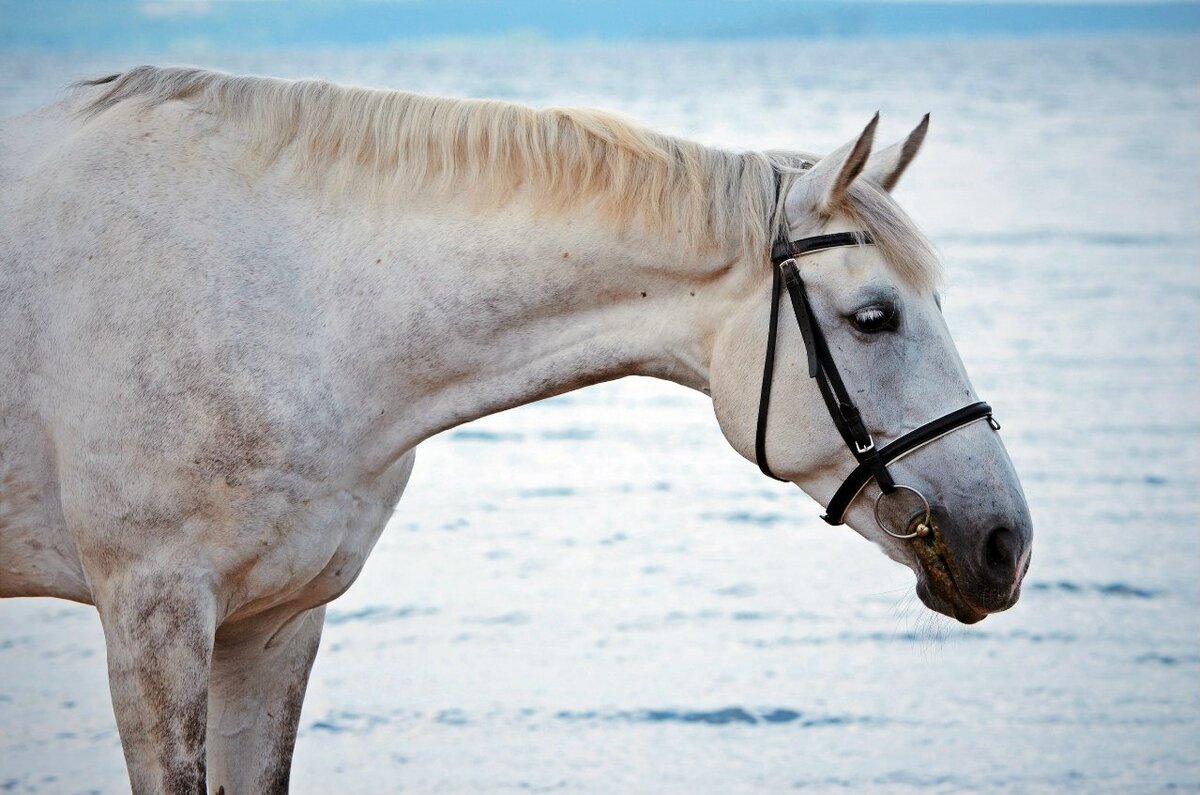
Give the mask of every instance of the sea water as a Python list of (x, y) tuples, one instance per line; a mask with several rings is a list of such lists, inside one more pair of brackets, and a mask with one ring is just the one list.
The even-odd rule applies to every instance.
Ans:
[[(1020, 604), (969, 629), (928, 613), (912, 595), (913, 576), (848, 529), (824, 526), (814, 503), (793, 488), (767, 480), (726, 446), (705, 397), (670, 384), (630, 378), (480, 420), (423, 444), (409, 489), (355, 587), (331, 606), (302, 719), (293, 776), (293, 791), (450, 793), (1131, 792), (1200, 791), (1200, 361), (1200, 40), (1115, 38), (1076, 39), (537, 45), (400, 45), (372, 51), (0, 56), (0, 113), (19, 112), (51, 100), (68, 80), (147, 62), (194, 62), (225, 69), (545, 104), (582, 104), (616, 109), (669, 132), (724, 146), (828, 151), (857, 133), (878, 108), (884, 142), (904, 136), (926, 110), (934, 115), (927, 144), (896, 194), (940, 247), (949, 268), (944, 310), (979, 393), (995, 406), (1036, 522), (1035, 552)], [(0, 792), (121, 792), (127, 785), (106, 683), (102, 636), (94, 610), (48, 599), (0, 602)]]

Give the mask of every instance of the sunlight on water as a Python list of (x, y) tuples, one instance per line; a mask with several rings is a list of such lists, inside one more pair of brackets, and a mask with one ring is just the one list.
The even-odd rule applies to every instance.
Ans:
[[(1180, 38), (1013, 41), (561, 46), (532, 50), (415, 47), (363, 52), (206, 56), (206, 66), (454, 94), (612, 107), (673, 133), (738, 147), (832, 149), (881, 108), (883, 139), (900, 138), (927, 110), (934, 113), (929, 142), (898, 194), (940, 247), (952, 273), (945, 310), (980, 394), (995, 406), (1036, 519), (1036, 551), (1021, 603), (968, 629), (929, 615), (911, 595), (912, 577), (848, 530), (825, 527), (809, 499), (765, 478), (726, 447), (704, 397), (642, 378), (608, 384), (480, 421), (423, 445), (409, 491), (356, 586), (332, 606), (305, 709), (293, 780), (295, 791), (863, 792), (1150, 792), (1200, 789), (1200, 452), (1198, 334), (1200, 326), (1200, 42)], [(104, 676), (103, 642), (94, 611), (49, 600), (0, 603), (0, 792), (119, 792), (126, 784)], [(0, 56), (0, 113), (23, 111), (49, 100), (71, 78), (162, 58), (58, 56)]]

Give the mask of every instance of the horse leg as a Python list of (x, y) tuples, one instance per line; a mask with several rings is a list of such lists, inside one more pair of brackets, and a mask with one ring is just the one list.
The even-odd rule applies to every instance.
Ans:
[(284, 623), (255, 621), (249, 626), (236, 626), (219, 630), (214, 651), (209, 701), (207, 754), (211, 792), (232, 795), (247, 793), (287, 793), (291, 763), (307, 681), (319, 644), (326, 609), (321, 606), (288, 618)]
[(105, 634), (112, 701), (134, 795), (149, 793), (203, 795), (205, 789), (205, 729), (211, 654), (215, 629), (216, 601), (210, 584), (185, 572), (160, 570), (149, 573), (124, 572), (92, 586)]

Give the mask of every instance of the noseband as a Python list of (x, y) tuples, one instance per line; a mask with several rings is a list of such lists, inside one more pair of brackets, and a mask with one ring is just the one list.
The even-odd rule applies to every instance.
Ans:
[[(871, 244), (875, 241), (867, 231), (819, 235), (795, 240), (783, 237), (773, 245), (771, 255), (773, 276), (771, 312), (756, 431), (755, 452), (757, 463), (763, 473), (777, 480), (785, 480), (774, 474), (766, 461), (766, 431), (773, 376), (781, 294), (785, 286), (806, 348), (809, 377), (815, 379), (833, 422), (858, 464), (832, 497), (822, 518), (831, 525), (843, 525), (846, 512), (852, 503), (873, 479), (882, 491), (875, 503), (875, 517), (884, 531), (896, 538), (906, 539), (930, 533), (932, 518), (928, 500), (914, 488), (896, 483), (887, 466), (920, 448), (972, 423), (985, 419), (994, 430), (1000, 429), (987, 402), (978, 402), (956, 410), (906, 433), (878, 449), (839, 373), (827, 343), (810, 305), (796, 262), (797, 257), (833, 248)], [(914, 532), (898, 533), (884, 525), (879, 516), (879, 501), (898, 490), (910, 491), (920, 497), (926, 515)]]

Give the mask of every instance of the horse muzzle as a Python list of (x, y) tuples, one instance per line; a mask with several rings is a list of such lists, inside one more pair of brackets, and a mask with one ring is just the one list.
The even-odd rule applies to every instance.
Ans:
[(982, 531), (958, 527), (950, 529), (952, 521), (942, 517), (943, 512), (935, 508), (928, 532), (917, 532), (927, 516), (924, 512), (913, 515), (908, 530), (916, 535), (910, 543), (917, 566), (917, 594), (924, 604), (931, 609), (954, 618), (965, 624), (977, 623), (990, 614), (1007, 610), (1017, 602), (1023, 577), (1029, 566), (1031, 537), (1027, 522), (984, 523)]

